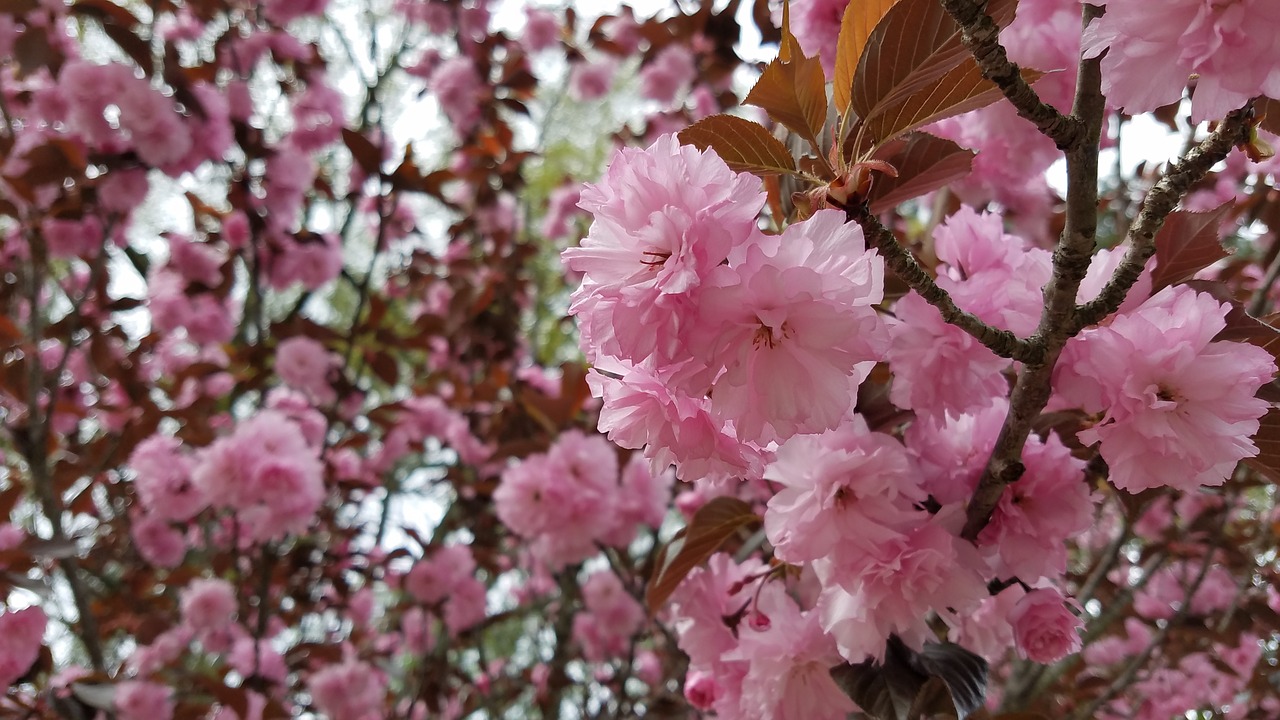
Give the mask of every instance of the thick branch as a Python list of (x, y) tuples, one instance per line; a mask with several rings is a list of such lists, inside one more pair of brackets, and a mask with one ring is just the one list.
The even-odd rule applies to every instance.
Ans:
[(862, 228), (869, 245), (876, 248), (892, 271), (940, 312), (946, 322), (961, 328), (999, 356), (1024, 362), (1034, 362), (1038, 357), (1035, 349), (1011, 332), (988, 325), (975, 316), (960, 309), (951, 298), (916, 261), (909, 251), (900, 245), (892, 232), (871, 215), (865, 206), (855, 204), (844, 207), (847, 221), (855, 222)]
[(1072, 328), (1073, 334), (1083, 328), (1097, 323), (1117, 310), (1140, 275), (1147, 261), (1155, 252), (1154, 239), (1169, 215), (1194, 184), (1201, 180), (1213, 166), (1227, 157), (1234, 146), (1247, 141), (1249, 131), (1248, 118), (1252, 111), (1252, 101), (1243, 108), (1229, 114), (1209, 136), (1177, 163), (1158, 181), (1145, 198), (1137, 219), (1126, 235), (1131, 244), (1116, 272), (1096, 299), (1078, 308)]
[(1088, 133), (1084, 122), (1073, 116), (1065, 116), (1054, 107), (1042, 101), (1022, 76), (1018, 66), (1008, 59), (1006, 50), (999, 41), (999, 27), (985, 11), (987, 0), (941, 0), (941, 4), (957, 23), (962, 31), (962, 41), (970, 51), (985, 77), (997, 85), (1022, 117), (1033, 123), (1041, 133), (1053, 140), (1059, 149), (1066, 150), (1086, 144)]
[(1097, 209), (1098, 145), (1105, 107), (1098, 61), (1081, 62), (1072, 115), (1077, 118), (1085, 132), (1066, 154), (1068, 183), (1065, 225), (1053, 256), (1053, 276), (1044, 291), (1044, 308), (1036, 331), (1026, 344), (1043, 352), (1033, 360), (1025, 363), (1010, 397), (1010, 409), (984, 472), (968, 504), (962, 536), (973, 542), (987, 524), (1005, 488), (1020, 477), (1024, 469), (1020, 457), (1033, 423), (1049, 400), (1052, 371), (1062, 348), (1069, 337), (1079, 286), (1089, 267), (1095, 244)]

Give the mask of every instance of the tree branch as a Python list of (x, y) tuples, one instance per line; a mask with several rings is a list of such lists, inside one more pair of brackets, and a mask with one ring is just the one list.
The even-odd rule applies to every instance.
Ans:
[[(1053, 140), (1060, 150), (1067, 150), (1088, 144), (1089, 133), (1085, 123), (1076, 116), (1067, 116), (1042, 100), (1021, 75), (1019, 67), (1009, 59), (1006, 50), (999, 41), (999, 27), (985, 11), (987, 4), (986, 0), (941, 0), (942, 5), (961, 28), (963, 45), (970, 50), (984, 77), (996, 84), (1014, 107), (1019, 115), (1034, 124), (1041, 133)], [(1091, 6), (1085, 5), (1086, 23)]]
[(875, 248), (885, 260), (888, 267), (931, 305), (938, 309), (945, 321), (965, 331), (999, 356), (1024, 362), (1034, 362), (1040, 357), (1035, 349), (1011, 332), (988, 325), (975, 316), (960, 309), (951, 298), (918, 263), (907, 249), (901, 246), (891, 231), (882, 224), (861, 204), (840, 205), (831, 200), (832, 204), (845, 210), (846, 220), (857, 223), (862, 229), (869, 245)]
[(1227, 157), (1233, 147), (1247, 140), (1249, 131), (1248, 118), (1252, 114), (1253, 100), (1242, 108), (1229, 114), (1207, 138), (1190, 151), (1155, 184), (1144, 200), (1137, 219), (1125, 237), (1132, 244), (1111, 279), (1096, 298), (1077, 309), (1071, 329), (1072, 335), (1085, 327), (1096, 324), (1117, 310), (1140, 275), (1147, 261), (1155, 252), (1154, 239), (1169, 215), (1194, 184), (1201, 180), (1213, 166)]
[(1020, 478), (1024, 470), (1020, 457), (1033, 423), (1050, 399), (1052, 371), (1068, 337), (1079, 287), (1089, 267), (1095, 246), (1097, 211), (1098, 146), (1105, 106), (1101, 90), (1101, 73), (1098, 61), (1081, 61), (1072, 115), (1081, 123), (1084, 133), (1066, 153), (1068, 186), (1065, 224), (1053, 256), (1053, 276), (1044, 291), (1044, 306), (1037, 329), (1026, 345), (1041, 351), (1039, 355), (1025, 362), (1010, 397), (1010, 409), (1001, 430), (991, 457), (968, 504), (962, 537), (974, 542), (988, 522), (1005, 488)]

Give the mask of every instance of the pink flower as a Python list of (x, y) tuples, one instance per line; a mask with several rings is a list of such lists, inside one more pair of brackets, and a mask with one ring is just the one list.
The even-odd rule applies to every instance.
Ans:
[(963, 330), (945, 322), (940, 313), (913, 291), (894, 304), (895, 319), (888, 323), (890, 342), (886, 355), (894, 376), (890, 389), (890, 398), (896, 406), (939, 417), (947, 413), (956, 414), (975, 411), (1008, 392), (1008, 381), (1001, 375), (1011, 362), (996, 355)]
[(1083, 627), (1082, 620), (1066, 608), (1064, 599), (1060, 592), (1053, 588), (1039, 588), (1027, 593), (1017, 604), (1009, 615), (1009, 619), (1013, 626), (1017, 649), (1021, 657), (1040, 663), (1051, 663), (1080, 650), (1082, 643), (1079, 632)]
[(745, 261), (717, 269), (714, 280), (701, 296), (698, 317), (699, 334), (694, 341), (695, 356), (709, 368), (725, 368), (713, 385), (712, 410), (734, 424), (740, 439), (765, 443), (799, 433), (821, 432), (835, 427), (850, 409), (855, 388), (888, 347), (888, 334), (874, 307), (883, 297), (883, 260), (865, 247), (861, 229), (835, 210), (822, 210), (800, 223), (789, 226), (782, 235), (745, 248)]
[(329, 371), (334, 367), (336, 358), (319, 342), (307, 336), (296, 336), (281, 342), (277, 347), (275, 368), (278, 375), (289, 386), (306, 393), (317, 402), (323, 404), (331, 403), (337, 394), (329, 382)]
[(1105, 15), (1091, 23), (1084, 36), (1085, 57), (1096, 57), (1109, 48), (1102, 60), (1103, 90), (1109, 99), (1133, 115), (1178, 101), (1191, 74), (1198, 75), (1192, 105), (1193, 122), (1221, 118), (1256, 95), (1280, 95), (1280, 76), (1272, 71), (1280, 62), (1280, 7), (1268, 0), (1226, 0), (1218, 2), (1199, 0), (1167, 0), (1155, 14), (1144, 0), (1108, 0)]
[(39, 656), (47, 621), (45, 613), (38, 607), (32, 606), (25, 609), (0, 613), (0, 687), (8, 688), (27, 672)]
[(177, 567), (183, 560), (186, 553), (186, 544), (183, 535), (169, 525), (168, 521), (163, 518), (148, 515), (136, 516), (131, 520), (130, 535), (140, 556), (151, 565), (168, 568)]
[(535, 551), (543, 561), (554, 567), (582, 560), (596, 552), (595, 541), (610, 533), (616, 521), (613, 510), (618, 489), (618, 464), (615, 452), (601, 435), (587, 436), (575, 429), (562, 434), (548, 453), (531, 455), (505, 471), (494, 495), (498, 517), (511, 529), (524, 538), (538, 541)]
[(950, 626), (947, 639), (983, 657), (993, 664), (1001, 660), (1014, 643), (1014, 633), (1009, 617), (1013, 610), (1026, 593), (1019, 584), (1014, 584), (994, 596), (984, 599), (976, 609), (970, 612), (956, 615), (946, 614), (942, 616)]
[(466, 137), (479, 122), (481, 109), (480, 105), (483, 82), (473, 62), (467, 56), (457, 56), (442, 62), (432, 74), (428, 82), (428, 88), (435, 93), (442, 109), (454, 127), (456, 134), (460, 137)]
[(715, 678), (711, 673), (700, 671), (690, 671), (684, 683), (684, 692), (686, 700), (695, 708), (701, 710), (708, 710), (712, 708), (717, 699), (719, 692), (718, 684)]
[(200, 490), (191, 480), (191, 473), (194, 463), (188, 454), (181, 452), (182, 443), (175, 438), (161, 435), (154, 435), (144, 440), (136, 446), (128, 461), (135, 473), (134, 484), (142, 505), (149, 513), (168, 520), (181, 521), (188, 520), (207, 507), (207, 502)]
[(196, 578), (181, 592), (181, 607), (184, 624), (195, 630), (218, 630), (229, 624), (236, 615), (238, 606), (235, 590), (228, 581), (217, 578)]
[(828, 77), (832, 76), (834, 71), (838, 36), (845, 10), (851, 0), (798, 0), (791, 5), (790, 12), (791, 29), (807, 57), (818, 56)]
[(1184, 286), (1170, 286), (1158, 293), (1132, 312), (1115, 318), (1110, 325), (1087, 330), (1065, 351), (1054, 382), (1063, 396), (1077, 398), (1086, 411), (1106, 413), (1097, 425), (1078, 434), (1086, 444), (1100, 443), (1100, 450), (1111, 469), (1111, 480), (1116, 486), (1131, 492), (1169, 485), (1186, 490), (1222, 483), (1239, 460), (1257, 455), (1257, 448), (1250, 439), (1270, 405), (1254, 395), (1277, 371), (1271, 354), (1256, 346), (1212, 339), (1224, 326), (1229, 306)]
[(450, 545), (438, 549), (428, 558), (416, 563), (405, 578), (403, 584), (404, 589), (422, 603), (432, 604), (445, 600), (462, 581), (472, 577), (476, 570), (475, 560), (469, 547), (465, 545)]
[(575, 63), (571, 68), (569, 81), (570, 95), (579, 102), (585, 102), (598, 99), (607, 94), (612, 85), (617, 66), (616, 60), (610, 56), (603, 56), (588, 62)]
[(743, 680), (740, 703), (744, 718), (755, 714), (775, 720), (842, 720), (855, 710), (853, 702), (836, 684), (828, 671), (841, 661), (833, 638), (824, 633), (815, 611), (801, 613), (792, 601), (786, 600), (769, 609), (769, 628), (762, 631), (739, 629), (740, 644), (738, 648), (724, 656), (725, 660), (746, 662), (749, 667)]
[(652, 472), (658, 473), (675, 464), (677, 477), (687, 481), (703, 478), (760, 477), (764, 467), (764, 454), (757, 446), (739, 441), (725, 425), (711, 415), (707, 398), (696, 399), (671, 391), (672, 381), (641, 366), (625, 372), (621, 380), (594, 371), (586, 378), (594, 396), (604, 399), (598, 427), (610, 440), (624, 448), (644, 450), (644, 456), (650, 459)]
[(591, 662), (605, 662), (612, 658), (624, 656), (628, 649), (632, 636), (640, 630), (645, 618), (645, 611), (636, 600), (629, 595), (616, 575), (610, 569), (594, 572), (582, 585), (583, 601), (586, 611), (574, 616), (573, 637), (582, 646), (584, 657)]
[(695, 61), (692, 53), (684, 44), (672, 43), (662, 50), (643, 68), (640, 74), (642, 96), (669, 105), (680, 92), (687, 88), (693, 81), (696, 74)]
[(553, 12), (541, 8), (529, 7), (526, 11), (526, 22), (522, 38), (525, 48), (531, 53), (535, 53), (553, 46), (559, 38), (560, 30), (560, 21)]
[(769, 501), (764, 523), (770, 541), (774, 544), (778, 558), (793, 563), (819, 559), (835, 551), (852, 552), (897, 537), (897, 530), (913, 524), (919, 515), (910, 505), (925, 500), (914, 465), (899, 442), (887, 435), (870, 432), (861, 417), (855, 416), (854, 420), (822, 435), (798, 435), (783, 443), (764, 477), (783, 486)]
[(115, 709), (120, 720), (171, 720), (175, 709), (172, 688), (158, 683), (142, 681), (125, 681), (117, 684), (114, 699)]
[(747, 242), (755, 232), (755, 220), (765, 201), (758, 178), (733, 172), (716, 154), (680, 145), (674, 135), (665, 135), (645, 150), (624, 147), (611, 163), (600, 183), (585, 186), (580, 205), (595, 217), (590, 230), (580, 247), (567, 249), (562, 256), (568, 269), (585, 274), (582, 285), (574, 294), (570, 311), (581, 320), (589, 358), (602, 354), (639, 362), (652, 353), (666, 360), (677, 358), (687, 339), (683, 336), (692, 320), (692, 299), (713, 269), (724, 263), (733, 249)]
[(367, 718), (382, 718), (385, 701), (386, 680), (383, 674), (367, 663), (354, 659), (326, 667), (312, 674), (307, 683), (307, 687), (315, 707), (334, 720), (342, 719), (363, 720)]
[(271, 258), (269, 280), (272, 286), (284, 290), (296, 282), (311, 290), (319, 288), (338, 276), (342, 268), (342, 250), (338, 237), (331, 235), (310, 236), (305, 243), (284, 237), (278, 245), (279, 251)]
[(961, 517), (955, 505), (920, 523), (917, 527), (862, 552), (836, 554), (813, 564), (823, 588), (817, 604), (825, 630), (834, 636), (843, 657), (855, 663), (870, 657), (882, 658), (888, 636), (896, 632), (909, 646), (918, 647), (933, 634), (926, 624), (928, 611), (965, 613), (978, 605), (988, 595), (981, 572), (985, 567), (975, 548), (957, 536)]

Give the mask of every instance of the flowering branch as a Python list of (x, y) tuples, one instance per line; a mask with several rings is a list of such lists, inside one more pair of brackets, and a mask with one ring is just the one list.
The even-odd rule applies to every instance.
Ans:
[[(1066, 150), (1081, 146), (1088, 137), (1086, 124), (1076, 116), (1067, 116), (1043, 101), (1022, 76), (1019, 67), (1008, 58), (1006, 49), (999, 41), (999, 27), (985, 11), (987, 3), (983, 0), (940, 0), (943, 6), (961, 28), (963, 44), (970, 50), (984, 77), (996, 84), (1022, 117), (1033, 123), (1041, 133), (1053, 140), (1059, 149)], [(1091, 6), (1085, 5), (1087, 23)]]
[(1146, 196), (1137, 219), (1128, 232), (1127, 239), (1131, 245), (1119, 267), (1097, 298), (1077, 308), (1070, 332), (1074, 334), (1085, 327), (1095, 324), (1117, 310), (1140, 275), (1147, 261), (1155, 252), (1154, 239), (1169, 215), (1194, 184), (1200, 181), (1214, 165), (1226, 158), (1232, 148), (1248, 139), (1249, 121), (1253, 105), (1252, 101), (1242, 108), (1230, 113), (1206, 139), (1190, 151), (1161, 178)]
[(871, 214), (865, 205), (851, 204), (843, 207), (847, 220), (857, 223), (862, 229), (869, 245), (877, 249), (890, 269), (931, 305), (938, 309), (945, 321), (965, 331), (998, 356), (1028, 363), (1036, 361), (1040, 355), (1035, 349), (1011, 332), (990, 326), (975, 316), (959, 308), (945, 290), (939, 286), (906, 249), (900, 245), (893, 233)]

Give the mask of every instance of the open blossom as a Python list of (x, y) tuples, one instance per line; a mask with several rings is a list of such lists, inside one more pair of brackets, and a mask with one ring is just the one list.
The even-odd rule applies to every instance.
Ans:
[(190, 628), (198, 630), (215, 630), (223, 628), (231, 622), (236, 614), (238, 605), (235, 590), (229, 582), (218, 578), (199, 578), (192, 581), (181, 593), (181, 608), (184, 623)]
[(836, 554), (813, 564), (823, 587), (818, 603), (824, 629), (834, 636), (842, 656), (851, 662), (858, 663), (870, 657), (882, 658), (888, 636), (896, 633), (906, 644), (917, 648), (933, 635), (926, 622), (928, 611), (965, 613), (978, 605), (988, 595), (982, 574), (983, 562), (974, 547), (956, 535), (961, 518), (955, 505), (931, 517), (925, 514), (916, 526), (872, 547), (865, 552)]
[(119, 720), (170, 720), (173, 716), (175, 708), (172, 688), (158, 683), (142, 681), (127, 681), (116, 684), (114, 699), (115, 709)]
[(1078, 433), (1083, 443), (1098, 443), (1116, 486), (1132, 492), (1165, 485), (1190, 490), (1202, 485), (1221, 485), (1239, 460), (1258, 454), (1250, 437), (1259, 430), (1259, 419), (1270, 405), (1254, 395), (1277, 371), (1270, 353), (1254, 345), (1212, 339), (1224, 326), (1229, 306), (1185, 286), (1170, 286), (1155, 295), (1132, 312), (1115, 318), (1110, 325), (1086, 330), (1065, 352), (1054, 381), (1061, 393), (1080, 400), (1085, 411), (1106, 413), (1096, 426)]
[(329, 383), (329, 373), (335, 362), (335, 357), (318, 341), (306, 336), (296, 336), (281, 342), (277, 348), (275, 369), (277, 373), (285, 383), (291, 387), (304, 392), (319, 403), (331, 403), (336, 394)]
[(778, 450), (776, 461), (766, 470), (764, 477), (783, 486), (769, 501), (764, 526), (779, 558), (792, 563), (818, 559), (836, 551), (849, 552), (894, 538), (898, 529), (914, 523), (917, 514), (910, 506), (925, 499), (913, 463), (900, 443), (888, 435), (870, 432), (861, 417), (823, 435), (800, 435), (787, 440)]
[(703, 292), (698, 318), (700, 332), (694, 342), (694, 355), (710, 368), (725, 368), (712, 387), (712, 410), (735, 425), (739, 438), (764, 443), (802, 433), (821, 432), (835, 427), (850, 410), (855, 388), (888, 347), (888, 333), (873, 306), (883, 298), (883, 260), (866, 246), (861, 229), (835, 210), (821, 210), (803, 222), (790, 225), (781, 236), (761, 240), (745, 248), (744, 260), (718, 268), (710, 287)]
[(0, 613), (0, 687), (7, 688), (26, 673), (39, 656), (47, 620), (45, 613), (39, 607), (29, 607), (21, 610)]
[(624, 148), (617, 155), (600, 182), (583, 189), (580, 206), (595, 216), (590, 231), (579, 247), (566, 250), (562, 255), (568, 269), (585, 274), (582, 285), (574, 294), (571, 310), (583, 322), (584, 345), (590, 359), (602, 353), (639, 362), (652, 353), (665, 360), (675, 359), (682, 349), (693, 309), (690, 299), (715, 267), (726, 261), (732, 249), (747, 242), (754, 232), (756, 217), (765, 202), (759, 179), (732, 171), (716, 154), (680, 145), (674, 135), (663, 135), (647, 149)]
[(543, 562), (554, 568), (585, 559), (597, 551), (596, 542), (613, 532), (618, 522), (615, 511), (618, 491), (618, 461), (614, 450), (601, 435), (588, 436), (577, 430), (564, 432), (547, 453), (530, 455), (504, 471), (494, 499), (499, 519), (521, 537), (535, 541), (534, 552)]
[(640, 630), (645, 619), (644, 609), (626, 590), (616, 575), (611, 570), (602, 570), (592, 574), (582, 585), (583, 601), (586, 610), (574, 616), (573, 637), (582, 646), (585, 659), (595, 662), (605, 662), (612, 658), (623, 656), (627, 651), (633, 635)]
[(784, 601), (769, 608), (769, 625), (768, 629), (740, 628), (738, 648), (725, 655), (725, 659), (746, 663), (748, 667), (742, 686), (740, 705), (744, 717), (759, 717), (771, 720), (844, 720), (856, 707), (831, 677), (830, 669), (841, 661), (834, 640), (824, 632), (815, 611), (801, 612), (794, 602)]
[(348, 660), (342, 663), (326, 667), (314, 673), (306, 684), (316, 708), (334, 720), (342, 719), (361, 720), (382, 716), (381, 709), (385, 702), (386, 679), (383, 674), (366, 662), (355, 660)]
[(1148, 0), (1108, 0), (1105, 15), (1091, 23), (1084, 35), (1085, 57), (1096, 57), (1107, 50), (1102, 59), (1103, 90), (1109, 99), (1133, 115), (1178, 101), (1191, 74), (1198, 75), (1192, 102), (1192, 119), (1196, 122), (1221, 118), (1256, 95), (1280, 96), (1280, 75), (1273, 70), (1280, 64), (1280, 5), (1270, 0), (1163, 0), (1159, 12), (1152, 12)]
[(1008, 616), (1013, 626), (1017, 649), (1022, 657), (1040, 663), (1051, 663), (1080, 650), (1082, 643), (1079, 631), (1083, 626), (1083, 622), (1067, 608), (1060, 592), (1052, 588), (1040, 588), (1031, 591), (1021, 598)]

